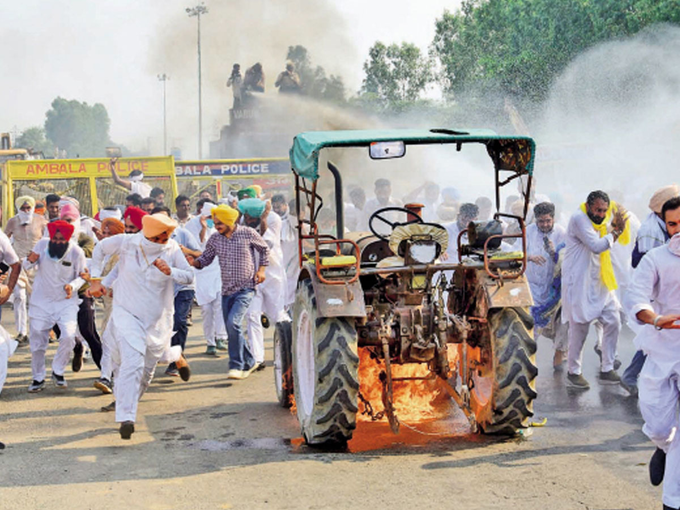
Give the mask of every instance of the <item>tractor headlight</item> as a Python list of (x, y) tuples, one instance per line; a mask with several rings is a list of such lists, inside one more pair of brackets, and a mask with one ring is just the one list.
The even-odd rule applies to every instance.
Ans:
[(409, 252), (410, 258), (415, 262), (421, 264), (429, 264), (435, 261), (437, 254), (437, 243), (433, 242), (416, 242), (409, 245)]

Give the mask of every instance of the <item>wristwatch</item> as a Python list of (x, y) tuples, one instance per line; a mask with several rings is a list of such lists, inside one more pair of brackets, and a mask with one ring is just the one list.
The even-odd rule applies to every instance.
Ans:
[(662, 316), (661, 315), (657, 315), (654, 320), (653, 323), (654, 328), (658, 331), (661, 331), (663, 328), (657, 325), (658, 321)]

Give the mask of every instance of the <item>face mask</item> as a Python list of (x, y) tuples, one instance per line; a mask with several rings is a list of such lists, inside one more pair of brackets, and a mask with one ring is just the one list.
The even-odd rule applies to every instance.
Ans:
[(18, 213), (18, 216), (21, 224), (23, 225), (31, 223), (33, 218), (33, 210), (28, 211), (30, 212), (25, 212), (20, 210)]
[(679, 256), (680, 256), (680, 233), (678, 233), (673, 236), (670, 240), (668, 245), (669, 249), (674, 255)]
[(206, 221), (208, 228), (214, 228), (214, 220), (212, 218), (208, 218)]
[(141, 246), (147, 259), (151, 265), (155, 259), (159, 257), (164, 249), (167, 245), (163, 244), (155, 243), (142, 236)]

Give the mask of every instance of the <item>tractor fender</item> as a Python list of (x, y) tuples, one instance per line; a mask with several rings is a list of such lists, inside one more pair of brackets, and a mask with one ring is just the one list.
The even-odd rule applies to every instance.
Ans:
[(351, 284), (339, 285), (330, 285), (321, 283), (317, 277), (315, 267), (311, 264), (304, 264), (299, 275), (298, 282), (309, 279), (312, 283), (314, 294), (316, 298), (317, 313), (317, 317), (366, 317), (364, 294), (359, 280)]
[(517, 279), (501, 281), (492, 278), (485, 274), (482, 275), (481, 280), (488, 302), (488, 308), (508, 308), (521, 307), (521, 308), (534, 306), (534, 303), (528, 282), (524, 275)]

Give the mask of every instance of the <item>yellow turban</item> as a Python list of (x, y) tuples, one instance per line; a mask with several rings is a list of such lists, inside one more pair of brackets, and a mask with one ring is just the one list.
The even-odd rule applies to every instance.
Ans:
[(21, 207), (22, 207), (24, 203), (28, 203), (31, 207), (33, 210), (35, 207), (36, 202), (34, 198), (30, 196), (20, 196), (22, 197), (18, 197), (15, 201), (15, 205), (18, 211)]
[(664, 203), (672, 198), (680, 196), (680, 188), (677, 184), (673, 184), (662, 188), (656, 191), (651, 198), (649, 203), (649, 207), (654, 213), (661, 214)]
[(146, 215), (142, 218), (142, 231), (145, 237), (150, 238), (156, 237), (163, 233), (167, 232), (170, 235), (178, 225), (176, 221), (163, 213), (156, 213), (158, 214)]
[(257, 198), (261, 197), (263, 190), (261, 186), (259, 185), (254, 184), (249, 187), (255, 190), (257, 195), (255, 198)]
[(225, 204), (212, 208), (212, 214), (213, 218), (217, 219), (223, 223), (229, 226), (233, 226), (235, 223), (240, 213), (235, 209)]

